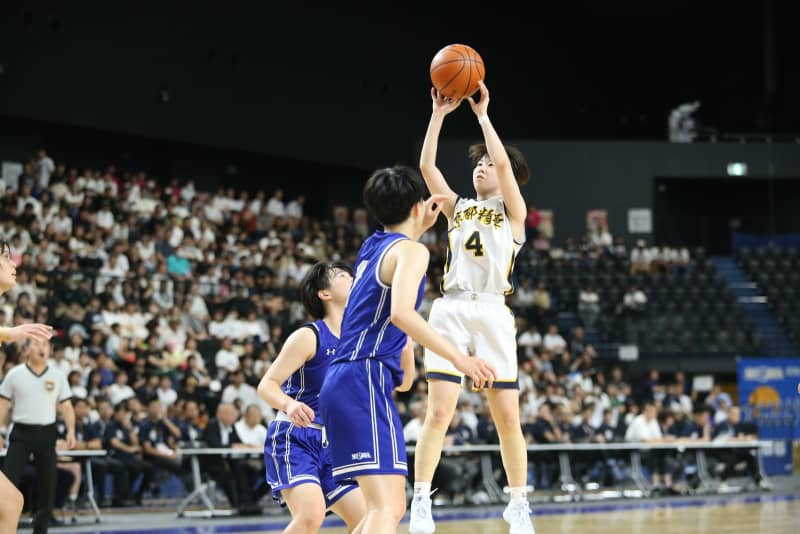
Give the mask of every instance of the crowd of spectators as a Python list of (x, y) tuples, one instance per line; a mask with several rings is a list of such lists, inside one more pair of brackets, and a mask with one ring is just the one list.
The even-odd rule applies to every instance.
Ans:
[[(222, 187), (213, 193), (196, 189), (192, 181), (159, 183), (142, 172), (119, 172), (113, 165), (103, 169), (69, 167), (41, 151), (0, 197), (0, 239), (8, 241), (17, 269), (17, 286), (0, 299), (0, 325), (15, 325), (29, 320), (51, 324), (57, 329), (50, 362), (68, 375), (78, 416), (80, 446), (110, 450), (109, 458), (94, 461), (99, 483), (107, 473), (113, 475), (113, 499), (106, 499), (103, 483), (98, 484), (101, 501), (117, 505), (141, 501), (144, 494), (156, 495), (164, 475), (175, 474), (188, 486), (180, 445), (198, 442), (262, 448), (266, 426), (274, 416), (273, 410), (256, 396), (255, 388), (289, 333), (306, 319), (298, 297), (298, 283), (315, 260), (338, 259), (352, 263), (369, 228), (344, 217), (314, 219), (304, 212), (304, 197), (285, 199), (282, 190), (249, 192)], [(524, 270), (542, 253), (555, 257), (600, 254), (629, 254), (620, 238), (612, 240), (606, 228), (597, 237), (544, 252), (536, 247), (523, 247), (518, 291), (511, 305), (527, 312), (519, 318), (520, 403), (526, 439), (537, 443), (657, 438), (652, 413), (670, 414), (674, 423), (658, 425), (659, 437), (684, 435), (697, 407), (709, 408), (716, 429), (735, 419), (722, 401), (706, 405), (679, 374), (669, 384), (655, 374), (636, 384), (620, 367), (602, 370), (581, 326), (562, 334), (550, 312), (551, 298), (543, 282), (534, 283)], [(203, 471), (218, 482), (232, 504), (246, 510), (266, 492), (262, 477), (247, 461), (206, 460)], [(465, 390), (448, 436), (448, 443), (498, 442), (482, 396)], [(413, 443), (424, 415), (427, 393), (418, 349), (418, 379), (410, 392), (397, 396), (407, 439)], [(425, 316), (437, 294), (446, 250), (440, 227), (421, 238), (431, 251), (431, 265), (421, 311)], [(597, 295), (589, 287), (582, 294), (578, 311), (589, 328), (598, 316)], [(80, 466), (65, 466), (64, 498), (73, 501), (79, 496)], [(0, 378), (19, 361), (17, 349), (11, 344), (0, 347)], [(646, 296), (633, 286), (620, 305), (635, 311), (646, 303)], [(463, 486), (452, 491), (464, 493), (477, 474), (474, 467), (459, 465)], [(546, 469), (534, 465), (533, 481), (544, 488), (553, 482)], [(631, 266), (654, 268), (663, 256), (650, 254), (640, 263), (631, 256)], [(680, 253), (668, 263), (679, 269), (685, 255)], [(699, 435), (709, 439), (713, 432), (704, 428)]]

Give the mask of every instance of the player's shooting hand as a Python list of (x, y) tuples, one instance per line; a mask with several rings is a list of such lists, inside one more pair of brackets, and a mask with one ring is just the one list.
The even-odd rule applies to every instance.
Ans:
[(307, 427), (314, 420), (315, 416), (313, 409), (301, 402), (293, 400), (286, 410), (287, 415), (292, 422), (294, 424), (301, 427)]
[(424, 215), (423, 226), (425, 230), (434, 225), (444, 205), (448, 198), (447, 194), (433, 194), (424, 203)]
[(46, 341), (50, 339), (53, 335), (53, 330), (52, 326), (38, 323), (31, 323), (27, 324), (24, 324), (8, 329), (8, 341), (15, 342), (30, 338), (37, 340)]
[(479, 80), (480, 99), (477, 103), (471, 96), (466, 97), (471, 107), (476, 116), (480, 117), (488, 113), (489, 96), (489, 92), (483, 80)]
[(473, 384), (476, 389), (482, 389), (485, 387), (491, 387), (497, 376), (494, 366), (476, 357), (471, 357), (463, 356), (456, 365), (458, 369), (472, 380)]
[(463, 99), (458, 99), (458, 100), (441, 95), (435, 88), (431, 88), (431, 94), (433, 103), (432, 106), (432, 111), (435, 113), (440, 113), (443, 115), (447, 115), (458, 107), (461, 103)]

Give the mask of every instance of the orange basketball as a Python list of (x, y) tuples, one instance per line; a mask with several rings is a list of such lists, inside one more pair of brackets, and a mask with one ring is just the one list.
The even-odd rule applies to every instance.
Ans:
[(476, 51), (467, 45), (459, 44), (449, 44), (437, 52), (430, 65), (430, 75), (433, 85), (439, 93), (450, 98), (459, 99), (472, 95), (478, 90), (478, 81), (485, 78), (485, 67), (482, 59)]

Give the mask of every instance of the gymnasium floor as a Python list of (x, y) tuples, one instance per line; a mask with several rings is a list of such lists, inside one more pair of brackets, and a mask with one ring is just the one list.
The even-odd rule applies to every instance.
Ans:
[[(600, 534), (755, 534), (800, 534), (800, 478), (785, 479), (781, 489), (768, 493), (702, 497), (612, 501), (597, 503), (536, 505), (534, 518), (537, 534), (584, 534), (588, 532)], [(280, 532), (288, 521), (283, 515), (267, 515), (255, 518), (199, 519), (177, 518), (174, 512), (145, 513), (106, 514), (99, 525), (85, 523), (52, 531), (83, 533), (121, 533), (188, 534)], [(434, 510), (437, 518), (437, 534), (496, 534), (508, 532), (508, 527), (500, 518), (502, 507), (470, 507), (448, 510)], [(331, 517), (326, 522), (322, 534), (346, 534), (339, 519)], [(404, 534), (408, 532), (405, 522), (397, 532)]]

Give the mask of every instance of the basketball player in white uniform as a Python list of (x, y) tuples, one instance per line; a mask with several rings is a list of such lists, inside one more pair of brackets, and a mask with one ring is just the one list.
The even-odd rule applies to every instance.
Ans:
[[(487, 114), (490, 93), (481, 81), (479, 102), (467, 97), (482, 129), (485, 144), (470, 146), (469, 155), (474, 166), (473, 179), (477, 199), (461, 198), (452, 191), (436, 164), (437, 141), (444, 117), (462, 102), (445, 98), (432, 91), (433, 110), (421, 153), (421, 171), (431, 194), (445, 194), (448, 199), (441, 210), (448, 218), (448, 252), (442, 286), (443, 296), (435, 301), (428, 320), (432, 327), (462, 350), (494, 364), (498, 377), (487, 391), (489, 407), (499, 436), (502, 458), (509, 485), (510, 501), (503, 514), (512, 534), (530, 534), (534, 532), (527, 495), (527, 449), (520, 425), (516, 333), (513, 314), (505, 304), (505, 296), (514, 290), (510, 278), (516, 256), (524, 241), (524, 224), (527, 208), (518, 185), (527, 181), (529, 172), (524, 156), (517, 150), (503, 145)], [(440, 458), (445, 434), (457, 406), (463, 375), (448, 361), (428, 349), (424, 355), (429, 392), (427, 414), (415, 451), (415, 488), (409, 528), (411, 534), (431, 534), (436, 529), (431, 515), (431, 481)], [(481, 389), (485, 384), (472, 384)]]

